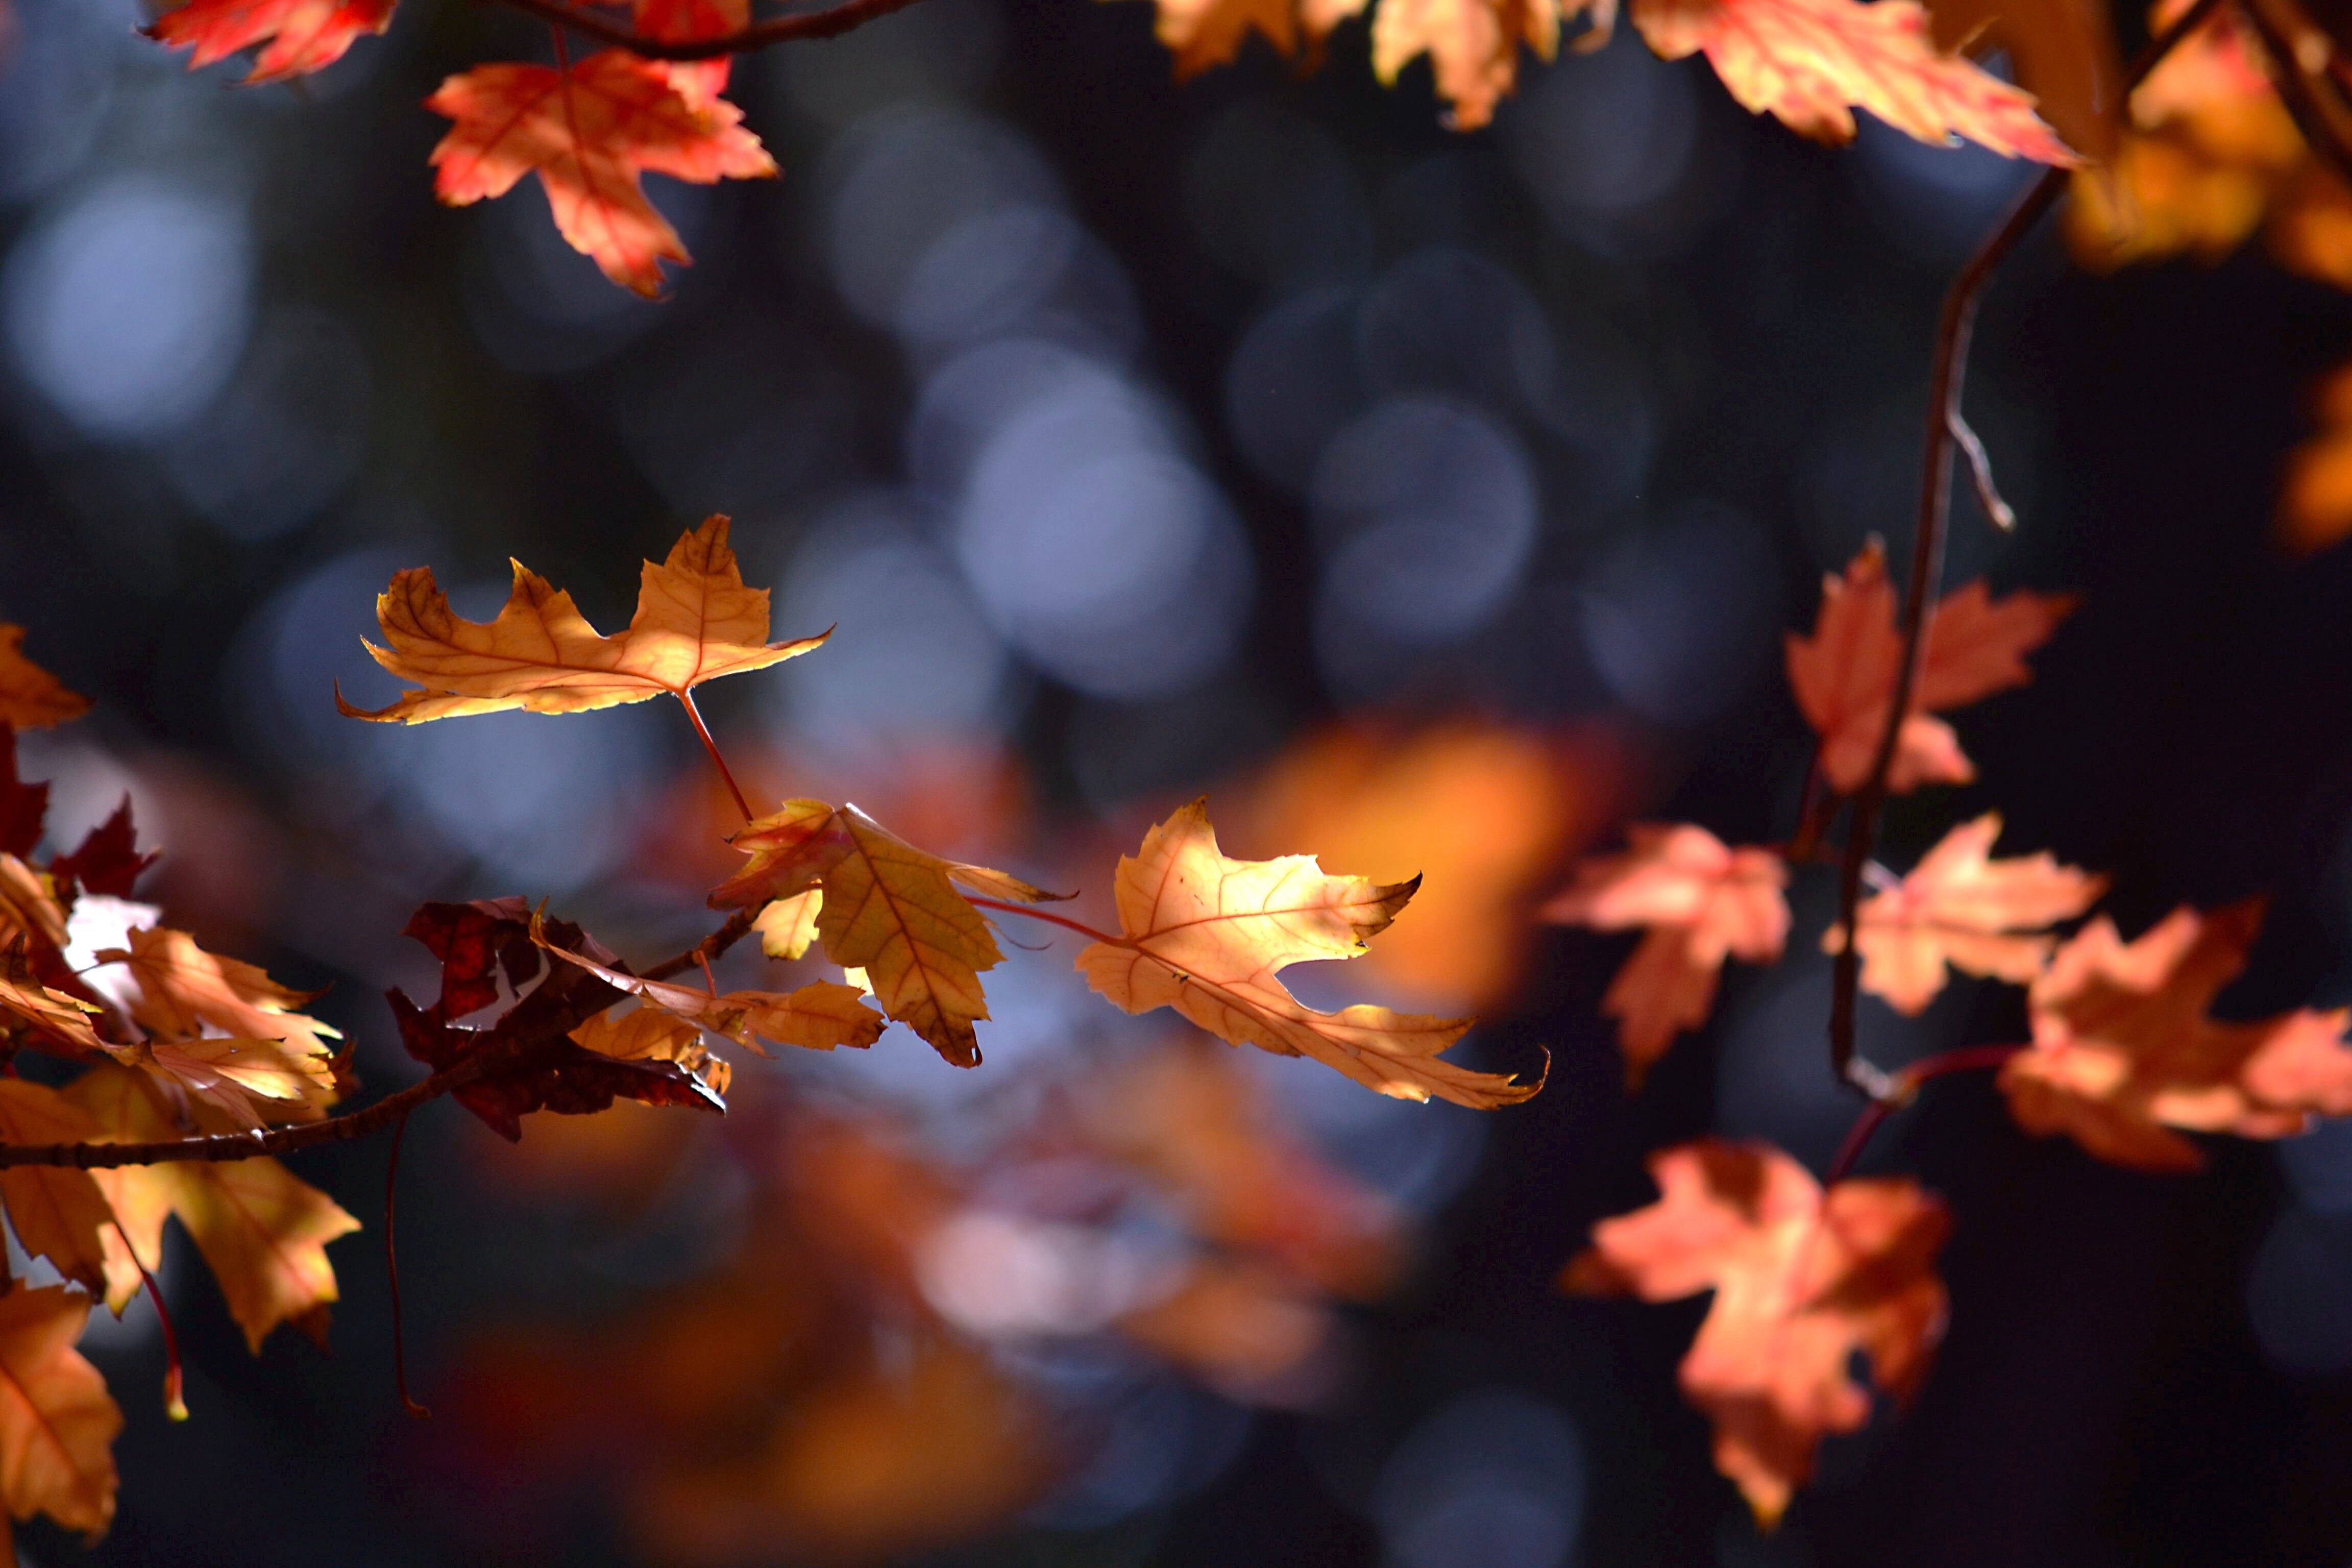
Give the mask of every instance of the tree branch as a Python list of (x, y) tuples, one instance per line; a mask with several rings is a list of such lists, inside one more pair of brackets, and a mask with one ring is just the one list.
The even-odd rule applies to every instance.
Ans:
[[(524, 1062), (533, 1051), (561, 1038), (613, 1003), (611, 995), (543, 1015), (530, 1026), (507, 1033), (514, 1011), (491, 1028), (476, 1050), (457, 1063), (356, 1111), (314, 1122), (285, 1126), (257, 1132), (211, 1135), (147, 1142), (76, 1142), (42, 1145), (0, 1144), (0, 1169), (34, 1165), (102, 1168), (192, 1161), (227, 1163), (359, 1139), (395, 1124), (419, 1106)], [(693, 947), (643, 972), (644, 979), (666, 979), (725, 952), (751, 930), (757, 910), (741, 910)]]
[(789, 41), (833, 37), (912, 5), (917, 0), (847, 0), (824, 10), (773, 18), (730, 34), (696, 39), (659, 39), (646, 36), (626, 26), (559, 0), (502, 0), (506, 5), (604, 43), (628, 50), (645, 58), (667, 61), (700, 61), (731, 56)]
[[(1830, 1035), (1832, 1072), (1875, 1100), (1884, 1074), (1857, 1071), (1855, 1039), (1860, 959), (1855, 943), (1856, 910), (1904, 721), (1911, 708), (1930, 629), (1945, 542), (1956, 427), (1966, 427), (1961, 411), (1964, 374), (1978, 306), (1999, 268), (2063, 194), (2072, 171), (2055, 167), (2045, 172), (1997, 230), (1967, 262), (1944, 297), (1931, 371), (1921, 489), (1905, 606), (1903, 655), (1889, 696), (1886, 720), (1865, 782), (1853, 796), (1854, 812), (1841, 868), (1839, 916), (1844, 933), (1835, 956)], [(2127, 73), (2124, 100), (2160, 61), (2217, 11), (2222, 0), (2199, 0), (2177, 22), (2147, 45)]]

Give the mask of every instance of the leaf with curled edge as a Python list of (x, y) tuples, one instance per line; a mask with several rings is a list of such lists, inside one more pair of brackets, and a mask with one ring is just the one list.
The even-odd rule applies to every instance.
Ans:
[[(2042, 973), (2059, 940), (2046, 928), (2081, 915), (2105, 891), (2105, 879), (2059, 863), (2047, 852), (2002, 859), (1989, 858), (2002, 827), (1998, 812), (1956, 826), (1897, 885), (1870, 896), (1857, 910), (1855, 948), (1863, 960), (1859, 985), (1907, 1016), (1922, 1012), (1945, 985), (1948, 967), (2024, 985)], [(1823, 933), (1822, 951), (1836, 953), (1844, 943), (1842, 921)]]
[(87, 1321), (89, 1298), (61, 1286), (35, 1289), (21, 1283), (0, 1297), (0, 1506), (19, 1521), (41, 1513), (93, 1539), (106, 1531), (114, 1515), (119, 1478), (110, 1445), (124, 1423), (100, 1372), (74, 1348)]
[(0, 622), (0, 721), (17, 730), (43, 728), (79, 717), (89, 709), (89, 700), (66, 688), (55, 676), (23, 655), (24, 626)]
[(1866, 1355), (1871, 1381), (1903, 1400), (1916, 1391), (1945, 1326), (1948, 1295), (1932, 1265), (1950, 1226), (1943, 1205), (1908, 1179), (1853, 1179), (1822, 1189), (1802, 1167), (1777, 1148), (1705, 1139), (1653, 1153), (1648, 1164), (1662, 1194), (1655, 1205), (1595, 1225), (1591, 1247), (1562, 1271), (1560, 1288), (1579, 1294), (1630, 1294), (1659, 1303), (1712, 1289), (1714, 1300), (1679, 1372), (1683, 1392), (1714, 1423), (1716, 1466), (1738, 1486), (1765, 1529), (1776, 1524), (1797, 1489), (1807, 1481), (1822, 1436), (1861, 1428), (1871, 1415), (1871, 1396), (1850, 1372), (1857, 1351)]
[(128, 947), (100, 950), (100, 963), (121, 963), (137, 987), (127, 1011), (149, 1037), (144, 1050), (109, 1047), (109, 1054), (173, 1077), (248, 1128), (277, 1121), (317, 1121), (346, 1092), (345, 1059), (329, 1041), (341, 1039), (340, 1032), (299, 1009), (319, 995), (281, 986), (256, 965), (206, 952), (187, 932), (159, 926), (127, 930)]
[(1479, 1073), (1439, 1059), (1472, 1024), (1360, 1004), (1328, 1014), (1299, 1004), (1276, 975), (1291, 963), (1354, 957), (1408, 902), (1419, 881), (1382, 886), (1364, 878), (1325, 876), (1312, 856), (1253, 862), (1233, 860), (1221, 854), (1202, 798), (1149, 831), (1137, 855), (1120, 858), (1114, 881), (1122, 936), (1087, 946), (1075, 962), (1094, 989), (1130, 1014), (1167, 1005), (1230, 1044), (1253, 1044), (1277, 1055), (1306, 1055), (1387, 1096), (1423, 1101), (1433, 1095), (1478, 1110), (1528, 1100), (1540, 1085), (1520, 1085), (1509, 1075)]
[(1032, 902), (1059, 898), (999, 870), (945, 859), (906, 843), (851, 804), (837, 808), (820, 801), (795, 798), (734, 836), (733, 846), (753, 858), (709, 896), (712, 908), (748, 908), (823, 889), (815, 929), (829, 960), (863, 974), (887, 1016), (909, 1026), (951, 1063), (970, 1068), (982, 1059), (973, 1021), (989, 1017), (979, 975), (1003, 957), (980, 912), (954, 883), (1007, 901)]
[(764, 1055), (758, 1039), (824, 1051), (841, 1046), (869, 1047), (884, 1027), (884, 1018), (863, 1005), (863, 995), (854, 985), (817, 981), (789, 994), (740, 990), (721, 994), (637, 976), (549, 942), (536, 916), (530, 930), (533, 940), (559, 959), (641, 999), (653, 1007)]
[(257, 44), (262, 46), (244, 83), (257, 85), (318, 71), (340, 59), (360, 37), (384, 33), (394, 11), (394, 0), (189, 0), (188, 4), (164, 13), (142, 31), (170, 48), (193, 48), (189, 69), (202, 68)]
[(1771, 112), (1800, 135), (1835, 145), (1853, 140), (1856, 107), (1920, 141), (1939, 146), (1958, 135), (2001, 154), (2065, 167), (2080, 160), (2036, 114), (2032, 96), (1934, 45), (1921, 5), (1906, 0), (1631, 0), (1630, 17), (1655, 54), (1670, 61), (1703, 52), (1733, 99), (1755, 113)]
[(1755, 847), (1732, 848), (1698, 826), (1636, 824), (1627, 827), (1628, 848), (1623, 854), (1591, 857), (1579, 865), (1571, 884), (1541, 909), (1541, 919), (1603, 930), (1646, 929), (1644, 937), (1613, 980), (1602, 1001), (1603, 1014), (1617, 1018), (1628, 1089), (1638, 1089), (1648, 1069), (1683, 1030), (1702, 1026), (1712, 1008), (1723, 963), (1730, 956), (1754, 964), (1776, 962), (1782, 952), (1790, 919), (1785, 894), (1789, 870), (1777, 852)]
[[(1820, 766), (1831, 787), (1845, 795), (1866, 781), (1884, 728), (1902, 655), (1902, 638), (1895, 628), (1895, 598), (1880, 542), (1874, 538), (1840, 575), (1827, 576), (1814, 629), (1810, 637), (1790, 633), (1785, 641), (1787, 670), (1799, 707), (1821, 738)], [(1995, 600), (1978, 580), (1939, 600), (1928, 633), (1914, 701), (1905, 717), (1886, 783), (1891, 793), (1904, 793), (1926, 783), (1970, 783), (1976, 773), (1948, 724), (1929, 716), (2031, 681), (2024, 656), (2046, 642), (2079, 602), (2073, 596), (2018, 591)]]
[(639, 176), (649, 172), (706, 185), (723, 178), (773, 177), (777, 167), (732, 104), (705, 94), (694, 77), (685, 91), (666, 66), (621, 49), (605, 49), (562, 68), (516, 63), (488, 64), (446, 79), (425, 104), (455, 123), (430, 154), (439, 200), (455, 206), (505, 195), (527, 173), (540, 175), (560, 235), (575, 249), (593, 258), (609, 279), (647, 299), (659, 295), (664, 260), (685, 266), (691, 259), (675, 230), (646, 197)]
[(402, 569), (377, 600), (377, 618), (387, 646), (365, 645), (383, 668), (421, 686), (379, 710), (361, 710), (336, 697), (345, 716), (412, 724), (451, 717), (514, 710), (550, 714), (578, 712), (687, 693), (708, 680), (767, 668), (814, 649), (829, 635), (770, 643), (769, 592), (744, 587), (724, 516), (715, 515), (680, 537), (662, 563), (644, 563), (636, 609), (628, 628), (611, 637), (598, 633), (564, 593), (516, 562), (509, 598), (493, 621), (478, 624), (455, 615), (429, 567)]
[(1999, 1081), (2018, 1123), (2036, 1134), (2065, 1133), (2103, 1161), (2148, 1171), (2188, 1171), (2202, 1167), (2203, 1154), (2182, 1132), (2199, 1131), (2268, 1141), (2308, 1131), (2318, 1115), (2352, 1115), (2352, 1053), (2343, 1039), (2352, 1011), (2301, 1009), (2263, 1020), (2223, 1023), (2207, 1015), (2212, 1000), (2241, 970), (2263, 918), (2261, 900), (2201, 913), (2183, 906), (2127, 944), (2104, 915), (2063, 945), (2028, 993), (2033, 1043), (2004, 1063)]
[[(146, 1261), (159, 1258), (163, 1213), (176, 1214), (205, 1258), (254, 1354), (275, 1327), (289, 1321), (323, 1344), (327, 1310), (340, 1297), (326, 1244), (361, 1228), (359, 1221), (271, 1157), (231, 1162), (173, 1162), (100, 1173), (127, 1236)], [(140, 1142), (184, 1137), (191, 1131), (174, 1119), (152, 1082), (130, 1070), (102, 1063), (69, 1085), (64, 1094), (89, 1114), (101, 1141)], [(194, 1131), (219, 1131), (218, 1124), (205, 1121)]]

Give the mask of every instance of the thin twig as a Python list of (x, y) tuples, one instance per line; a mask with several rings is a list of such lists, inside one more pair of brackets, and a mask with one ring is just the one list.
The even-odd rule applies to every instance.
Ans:
[(184, 1380), (183, 1358), (175, 1328), (157, 1283), (117, 1216), (109, 1219), (140, 1277), (143, 1288), (157, 1316), (166, 1350), (167, 1363), (163, 1384), (164, 1405), (167, 1417), (175, 1422), (187, 1420), (189, 1414), (184, 1396)]
[(1966, 1047), (1924, 1058), (1889, 1077), (1883, 1092), (1874, 1095), (1858, 1117), (1840, 1148), (1822, 1184), (1830, 1187), (1851, 1173), (1875, 1131), (1896, 1111), (1912, 1103), (1923, 1083), (1958, 1073), (2000, 1067), (2026, 1047), (2015, 1045)]
[(747, 824), (754, 820), (754, 814), (701, 715), (690, 689), (677, 694), (706, 751), (726, 784)]
[(2005, 533), (2016, 531), (2017, 515), (1998, 491), (1988, 454), (1980, 438), (1956, 407), (1952, 409), (1950, 419), (1950, 434), (1968, 460), (1979, 504), (1995, 528)]
[(608, 45), (621, 47), (646, 58), (670, 61), (698, 61), (734, 56), (789, 41), (833, 37), (914, 4), (916, 0), (849, 0), (824, 10), (775, 18), (731, 33), (705, 38), (668, 40), (650, 37), (625, 25), (558, 0), (504, 0), (504, 4)]
[[(2315, 90), (2302, 62), (2295, 40), (2288, 38), (2257, 0), (2240, 0), (2234, 8), (2259, 37), (2273, 89), (2308, 148), (2340, 179), (2352, 183), (2352, 145), (2347, 145), (2343, 111), (2330, 112), (2330, 107)], [(2324, 36), (2311, 30), (2326, 48), (2333, 49)]]
[(973, 906), (1021, 916), (1057, 925), (1100, 942), (1118, 944), (1123, 939), (1066, 917), (1025, 905), (975, 896), (968, 900)]
[[(1921, 490), (1904, 614), (1905, 635), (1900, 663), (1890, 691), (1885, 721), (1866, 781), (1853, 795), (1853, 814), (1840, 872), (1840, 918), (1845, 933), (1835, 956), (1830, 1035), (1832, 1067), (1836, 1078), (1871, 1093), (1871, 1086), (1857, 1073), (1854, 1051), (1860, 960), (1854, 939), (1856, 910), (1904, 721), (1912, 705), (1930, 628), (1945, 542), (1955, 426), (1961, 423), (1962, 390), (1970, 337), (1979, 300), (2000, 267), (2065, 191), (2072, 171), (2048, 169), (1957, 276), (1943, 300), (1931, 372)], [(2125, 100), (2158, 62), (2215, 12), (2222, 0), (2200, 0), (2144, 49), (2127, 74)]]
[[(219, 1163), (274, 1155), (362, 1138), (394, 1124), (417, 1107), (509, 1068), (568, 1033), (610, 1001), (609, 995), (599, 1002), (541, 1014), (533, 1026), (509, 1034), (503, 1019), (466, 1058), (362, 1110), (318, 1121), (253, 1131), (144, 1142), (72, 1142), (40, 1145), (0, 1143), (0, 1169), (37, 1165), (93, 1169), (190, 1161)], [(644, 979), (666, 979), (724, 952), (750, 931), (757, 910), (744, 909), (695, 946), (641, 973)]]

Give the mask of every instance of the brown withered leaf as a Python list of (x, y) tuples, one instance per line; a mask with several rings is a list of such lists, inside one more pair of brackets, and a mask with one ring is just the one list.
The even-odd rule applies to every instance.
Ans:
[[(2041, 974), (2058, 940), (2046, 928), (2081, 915), (2105, 890), (2104, 879), (2060, 864), (2047, 852), (1998, 860), (1988, 858), (2002, 826), (1999, 813), (1990, 813), (1954, 827), (1897, 885), (1867, 898), (1857, 911), (1856, 948), (1862, 957), (1861, 986), (1907, 1016), (1922, 1013), (1945, 984), (1948, 967), (2024, 985)], [(1823, 935), (1822, 951), (1835, 953), (1843, 944), (1843, 926), (1838, 923)]]
[(2004, 1064), (1999, 1081), (2021, 1126), (2038, 1133), (2064, 1132), (2101, 1160), (2150, 1171), (2186, 1171), (2201, 1167), (2204, 1157), (2181, 1130), (2273, 1140), (2305, 1131), (2316, 1115), (2352, 1114), (2352, 1052), (2342, 1041), (2351, 1013), (2305, 1009), (2252, 1023), (2213, 1021), (2206, 1011), (2221, 988), (2239, 973), (2263, 920), (2263, 904), (2255, 900), (2203, 914), (2183, 906), (2127, 944), (2105, 916), (2092, 921), (2059, 952), (2029, 993), (2033, 1044)]
[(1563, 1271), (1562, 1289), (1583, 1294), (1633, 1294), (1653, 1302), (1713, 1290), (1713, 1302), (1679, 1371), (1684, 1394), (1714, 1422), (1717, 1468), (1739, 1488), (1762, 1526), (1772, 1527), (1809, 1476), (1822, 1436), (1861, 1428), (1870, 1416), (1871, 1398), (1848, 1370), (1857, 1351), (1866, 1354), (1872, 1383), (1903, 1399), (1923, 1380), (1947, 1317), (1947, 1294), (1932, 1266), (1949, 1226), (1943, 1206), (1907, 1178), (1840, 1181), (1825, 1194), (1805, 1169), (1777, 1148), (1704, 1139), (1653, 1153), (1648, 1163), (1662, 1197), (1646, 1208), (1595, 1225), (1592, 1247)]
[[(789, 994), (756, 990), (716, 994), (665, 982), (646, 980), (546, 941), (544, 922), (534, 916), (530, 930), (533, 940), (559, 958), (671, 1016), (765, 1055), (757, 1040), (825, 1051), (843, 1045), (859, 1048), (870, 1047), (884, 1026), (883, 1018), (863, 1005), (862, 994), (854, 986), (832, 982), (814, 982)], [(643, 1054), (632, 1051), (605, 1053), (634, 1056)]]
[[(317, 995), (280, 986), (257, 966), (206, 952), (187, 932), (160, 927), (129, 929), (127, 948), (101, 949), (99, 961), (123, 964), (138, 989), (128, 1011), (149, 1038), (142, 1048), (110, 1047), (109, 1054), (151, 1069), (219, 1107), (242, 1127), (254, 1128), (274, 1121), (318, 1120), (342, 1093), (341, 1063), (330, 1041), (341, 1038), (340, 1032), (299, 1010)], [(207, 1026), (224, 1034), (206, 1037)]]
[(769, 592), (746, 588), (728, 540), (729, 519), (716, 514), (681, 537), (662, 564), (644, 563), (636, 611), (627, 629), (611, 637), (597, 633), (564, 593), (515, 562), (511, 595), (493, 622), (478, 624), (455, 616), (429, 568), (403, 569), (378, 600), (377, 616), (388, 647), (366, 646), (380, 666), (421, 686), (380, 710), (361, 710), (337, 697), (340, 710), (350, 717), (415, 724), (449, 717), (519, 709), (540, 713), (580, 712), (688, 692), (708, 680), (770, 667), (818, 647), (826, 635), (770, 644)]
[(1276, 976), (1294, 963), (1355, 957), (1410, 900), (1419, 881), (1383, 886), (1364, 878), (1326, 876), (1311, 856), (1244, 863), (1221, 853), (1202, 800), (1196, 800), (1148, 832), (1137, 855), (1120, 858), (1114, 880), (1122, 936), (1089, 944), (1076, 959), (1092, 987), (1130, 1014), (1167, 1005), (1230, 1044), (1253, 1044), (1278, 1055), (1307, 1055), (1386, 1095), (1423, 1101), (1433, 1094), (1478, 1110), (1526, 1100), (1539, 1086), (1518, 1084), (1511, 1076), (1476, 1072), (1439, 1059), (1472, 1022), (1407, 1014), (1363, 1003), (1328, 1014), (1299, 1004)]
[(815, 913), (816, 932), (830, 961), (863, 974), (887, 1016), (911, 1027), (951, 1063), (971, 1068), (982, 1059), (973, 1021), (989, 1017), (979, 974), (1003, 957), (980, 912), (954, 885), (958, 881), (987, 897), (1021, 903), (1058, 898), (999, 870), (947, 860), (900, 840), (856, 807), (797, 798), (746, 826), (731, 842), (753, 858), (709, 896), (711, 908), (752, 908), (822, 888), (824, 898)]
[(52, 950), (61, 949), (68, 941), (65, 911), (58, 900), (50, 879), (14, 855), (0, 855), (0, 944), (26, 939)]
[(89, 1298), (63, 1287), (32, 1288), (20, 1284), (0, 1297), (0, 1497), (12, 1519), (22, 1521), (41, 1513), (93, 1538), (106, 1531), (114, 1515), (118, 1477), (110, 1446), (123, 1421), (99, 1373), (74, 1347), (87, 1319)]
[(48, 868), (51, 876), (61, 883), (68, 880), (80, 892), (126, 899), (131, 897), (137, 878), (159, 858), (159, 852), (139, 853), (131, 797), (127, 793), (114, 812), (87, 834), (74, 851), (54, 858)]
[(24, 626), (0, 622), (0, 721), (17, 730), (42, 728), (79, 717), (89, 709), (89, 700), (67, 689), (55, 677), (23, 655)]
[[(1800, 708), (1821, 738), (1820, 766), (1831, 788), (1849, 794), (1864, 784), (1881, 738), (1901, 658), (1902, 639), (1895, 628), (1895, 597), (1881, 545), (1874, 538), (1840, 575), (1828, 577), (1811, 637), (1786, 637), (1786, 666)], [(1904, 720), (1887, 784), (1891, 793), (1903, 793), (1926, 783), (1967, 783), (1976, 774), (1948, 726), (1927, 715), (1968, 704), (2032, 679), (2023, 657), (2046, 641), (2076, 604), (2074, 597), (2017, 591), (1995, 601), (1978, 580), (1940, 599), (1930, 626), (1914, 702)]]
[(1629, 1089), (1637, 1089), (1648, 1069), (1681, 1031), (1703, 1025), (1713, 1005), (1722, 965), (1728, 956), (1756, 964), (1775, 962), (1783, 951), (1790, 917), (1784, 892), (1789, 871), (1779, 855), (1766, 848), (1731, 848), (1698, 826), (1636, 824), (1627, 827), (1628, 849), (1622, 854), (1590, 858), (1579, 865), (1572, 884), (1542, 908), (1543, 920), (1607, 930), (1647, 928), (1645, 936), (1612, 982), (1601, 1003), (1604, 1015), (1617, 1018)]
[(79, 1052), (103, 1054), (116, 1048), (100, 1040), (89, 1020), (99, 1006), (45, 985), (33, 973), (26, 941), (22, 938), (0, 946), (0, 1035), (28, 1028)]

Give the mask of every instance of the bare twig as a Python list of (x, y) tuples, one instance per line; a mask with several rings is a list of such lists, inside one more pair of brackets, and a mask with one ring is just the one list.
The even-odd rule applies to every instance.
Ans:
[[(1885, 1076), (1856, 1060), (1854, 1050), (1860, 960), (1855, 944), (1855, 914), (1904, 720), (1911, 707), (1930, 628), (1945, 542), (1955, 428), (1961, 427), (1962, 388), (1970, 336), (1980, 299), (2000, 265), (2063, 194), (2072, 174), (2066, 168), (2046, 170), (1999, 228), (1967, 262), (1944, 297), (1931, 371), (1922, 481), (1905, 605), (1903, 654), (1888, 698), (1887, 716), (1865, 782), (1853, 796), (1853, 813), (1840, 872), (1840, 918), (1844, 933), (1834, 961), (1830, 1038), (1832, 1072), (1873, 1099), (1883, 1097)], [(2216, 11), (2222, 0), (2200, 0), (2175, 23), (2149, 43), (2127, 72), (2126, 99), (2158, 62)]]
[(2017, 515), (1999, 492), (1992, 475), (1989, 455), (1977, 434), (1956, 407), (1951, 412), (1950, 433), (1961, 452), (1968, 458), (1979, 504), (1994, 526), (2002, 532), (2013, 532), (2017, 525)]
[(2239, 0), (2234, 8), (2258, 37), (2274, 90), (2309, 148), (2339, 178), (2352, 183), (2352, 112), (2313, 88), (2313, 78), (2324, 75), (2334, 46), (2325, 34), (2296, 16), (2287, 25), (2298, 25), (2298, 35), (2291, 38), (2264, 0)]
[[(359, 1110), (317, 1121), (255, 1131), (143, 1142), (73, 1142), (42, 1145), (0, 1144), (0, 1169), (35, 1165), (103, 1168), (189, 1161), (228, 1162), (284, 1153), (362, 1138), (402, 1121), (415, 1108), (521, 1063), (534, 1052), (562, 1037), (612, 1001), (609, 994), (598, 1001), (538, 1013), (526, 1026), (508, 1028), (517, 1014), (509, 1013), (467, 1058)], [(666, 979), (724, 952), (750, 931), (757, 910), (744, 909), (693, 947), (643, 972), (644, 979)]]
[(601, 42), (625, 49), (646, 58), (669, 61), (708, 60), (749, 52), (788, 41), (833, 37), (912, 5), (916, 0), (847, 0), (826, 9), (774, 18), (732, 33), (704, 38), (670, 40), (650, 37), (623, 24), (558, 0), (502, 0), (507, 5)]

